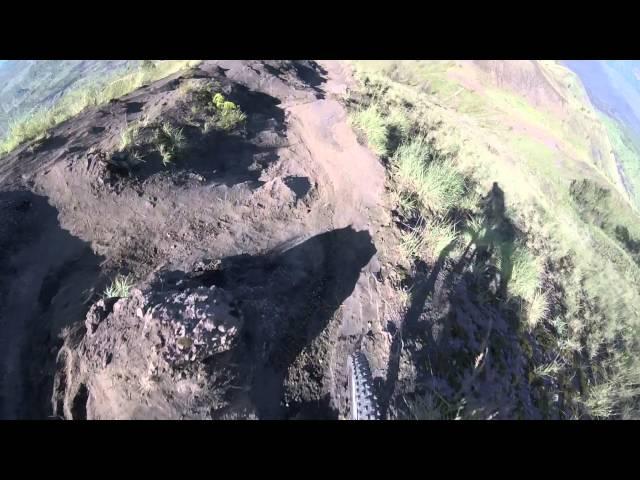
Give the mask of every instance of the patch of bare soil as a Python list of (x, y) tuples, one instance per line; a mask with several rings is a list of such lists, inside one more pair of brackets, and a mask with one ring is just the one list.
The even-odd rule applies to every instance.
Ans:
[[(0, 412), (1, 418), (342, 418), (347, 415), (347, 355), (359, 346), (366, 350), (377, 378), (386, 378), (391, 345), (401, 317), (397, 294), (398, 241), (384, 193), (385, 171), (377, 159), (355, 139), (339, 99), (349, 84), (349, 73), (337, 62), (277, 61), (206, 61), (198, 68), (169, 77), (104, 106), (88, 110), (52, 130), (49, 139), (21, 147), (0, 161)], [(247, 114), (247, 120), (233, 129), (204, 128), (188, 87), (217, 91)], [(166, 166), (152, 145), (154, 129), (167, 122), (183, 132), (185, 145)], [(142, 118), (140, 160), (132, 165), (118, 150), (124, 126)], [(127, 299), (103, 299), (101, 294), (116, 274), (128, 274), (136, 283)]]

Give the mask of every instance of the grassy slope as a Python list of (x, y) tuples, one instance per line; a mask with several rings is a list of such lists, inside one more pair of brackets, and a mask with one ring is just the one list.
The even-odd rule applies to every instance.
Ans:
[[(15, 110), (22, 112), (22, 116), (13, 119), (6, 133), (0, 141), (0, 155), (6, 154), (25, 142), (43, 137), (50, 128), (76, 115), (86, 107), (99, 105), (129, 93), (146, 83), (152, 82), (172, 74), (197, 62), (185, 60), (156, 61), (150, 68), (142, 65), (132, 69), (116, 68), (99, 78), (97, 72), (103, 71), (99, 68), (81, 69), (82, 62), (62, 62), (58, 65), (51, 62), (35, 62), (29, 71), (17, 74), (20, 78), (12, 78), (12, 87), (2, 94), (9, 98), (21, 88), (35, 89), (35, 93), (28, 95), (29, 101), (16, 101)], [(35, 109), (28, 108), (34, 98), (44, 105)], [(42, 78), (50, 80), (54, 79), (49, 87), (43, 86)], [(86, 71), (94, 71), (85, 77), (76, 76)], [(34, 80), (32, 74), (36, 75), (41, 80)], [(76, 70), (75, 75), (70, 72)]]
[(0, 104), (2, 105), (3, 117), (0, 117), (0, 135), (6, 134), (11, 119), (18, 119), (34, 109), (52, 105), (66, 90), (88, 84), (100, 82), (105, 83), (111, 77), (139, 67), (140, 61), (91, 61), (69, 60), (41, 60), (39, 61), (12, 61), (0, 70)]
[[(616, 166), (614, 152), (621, 140), (611, 135), (612, 130), (593, 109), (579, 80), (571, 71), (554, 62), (538, 62), (546, 81), (564, 99), (564, 105), (533, 105), (527, 97), (529, 92), (496, 85), (491, 76), (466, 62), (354, 62), (359, 78), (368, 81), (366, 89), (387, 88), (374, 99), (392, 110), (407, 100), (413, 104), (407, 111), (413, 123), (441, 124), (435, 135), (440, 145), (457, 150), (457, 168), (478, 182), (479, 192), (486, 192), (494, 181), (504, 190), (508, 211), (528, 235), (528, 248), (541, 261), (556, 265), (569, 258), (574, 267), (560, 273), (566, 312), (561, 318), (548, 318), (538, 329), (556, 330), (549, 325), (569, 325), (558, 338), (558, 345), (571, 345), (563, 357), (564, 364), (581, 370), (586, 366), (576, 364), (574, 353), (581, 352), (598, 365), (586, 365), (592, 372), (577, 398), (591, 416), (628, 415), (634, 404), (629, 398), (640, 371), (637, 360), (628, 360), (627, 352), (637, 357), (637, 338), (640, 322), (640, 266), (612, 233), (612, 228), (604, 228), (587, 220), (569, 194), (571, 180), (586, 178), (612, 192), (610, 203), (605, 206), (612, 225), (626, 226), (634, 239), (640, 238), (640, 219), (629, 203)], [(537, 287), (544, 288), (544, 273)]]

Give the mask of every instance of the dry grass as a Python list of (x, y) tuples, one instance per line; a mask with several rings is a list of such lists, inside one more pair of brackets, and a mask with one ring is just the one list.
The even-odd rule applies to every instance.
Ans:
[(457, 238), (457, 234), (455, 226), (451, 222), (441, 219), (433, 218), (426, 220), (422, 217), (417, 225), (404, 232), (401, 237), (401, 247), (405, 255), (410, 258), (426, 258), (432, 260), (437, 259), (443, 252), (446, 249), (454, 244)]

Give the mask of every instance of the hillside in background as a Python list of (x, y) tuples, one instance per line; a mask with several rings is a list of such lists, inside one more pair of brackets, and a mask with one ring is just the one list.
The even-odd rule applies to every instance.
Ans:
[(102, 61), (90, 60), (13, 60), (3, 62), (0, 66), (0, 137), (4, 136), (7, 132), (10, 122), (18, 119), (37, 108), (45, 108), (52, 105), (66, 92), (71, 89), (91, 84), (104, 84), (112, 77), (139, 66), (140, 61), (133, 60)]
[(640, 135), (640, 61), (567, 61), (562, 62), (578, 75), (595, 107), (610, 116), (625, 123), (636, 135)]
[(566, 65), (578, 75), (586, 90), (593, 105), (600, 111), (603, 123), (606, 126), (625, 186), (636, 206), (640, 208), (640, 61), (564, 61)]

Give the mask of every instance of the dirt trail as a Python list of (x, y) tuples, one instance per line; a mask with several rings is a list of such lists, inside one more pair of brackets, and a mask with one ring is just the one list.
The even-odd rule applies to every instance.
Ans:
[[(327, 74), (323, 88), (329, 97), (308, 103), (295, 104), (287, 108), (293, 130), (308, 150), (314, 175), (334, 210), (331, 222), (331, 229), (339, 229), (349, 226), (358, 231), (367, 231), (375, 245), (379, 245), (391, 232), (388, 200), (384, 197), (385, 171), (381, 163), (368, 149), (358, 143), (355, 133), (349, 124), (345, 108), (337, 101), (349, 88), (351, 79), (346, 65), (335, 62), (319, 62)], [(361, 271), (350, 295), (342, 302), (337, 313), (336, 326), (326, 341), (332, 346), (330, 358), (330, 374), (326, 380), (336, 411), (346, 410), (345, 369), (346, 358), (367, 333), (380, 333), (386, 330), (384, 304), (392, 300), (389, 291), (380, 291), (378, 279), (381, 269), (381, 254), (377, 251)], [(384, 365), (389, 345), (381, 345), (383, 357), (378, 359), (380, 352), (372, 351), (370, 356), (374, 364), (380, 359)], [(390, 344), (388, 335), (378, 339)]]
[[(0, 231), (6, 259), (0, 272), (1, 404), (3, 418), (48, 417), (54, 371), (67, 372), (56, 380), (59, 415), (89, 418), (294, 418), (336, 418), (346, 415), (346, 357), (360, 343), (370, 354), (375, 375), (384, 377), (390, 341), (387, 324), (398, 317), (389, 278), (397, 260), (397, 240), (384, 194), (385, 172), (378, 159), (357, 142), (340, 99), (351, 83), (348, 69), (339, 62), (206, 61), (193, 72), (177, 74), (100, 108), (91, 109), (53, 129), (50, 139), (40, 144), (23, 146), (1, 161), (2, 217), (8, 227)], [(208, 375), (224, 376), (236, 386), (216, 400), (220, 407), (197, 407), (200, 396), (160, 406), (157, 400), (174, 381), (158, 381), (156, 392), (150, 387), (145, 356), (131, 353), (142, 340), (139, 320), (126, 316), (166, 294), (180, 296), (183, 283), (199, 295), (207, 289), (224, 289), (238, 304), (245, 322), (235, 348), (219, 356)], [(153, 155), (134, 172), (123, 176), (103, 161), (116, 150), (123, 126), (144, 116), (149, 123), (167, 121), (183, 126), (189, 147), (175, 165), (164, 167)], [(183, 86), (203, 83), (214, 85), (248, 114), (242, 131), (204, 133), (192, 126)], [(138, 282), (135, 297), (118, 301), (97, 323), (95, 335), (84, 334), (84, 316), (116, 273), (130, 273)], [(209, 259), (218, 259), (215, 272), (192, 277)], [(64, 331), (64, 355), (56, 362)], [(189, 388), (214, 388), (194, 381)], [(183, 392), (164, 393), (182, 399)]]

